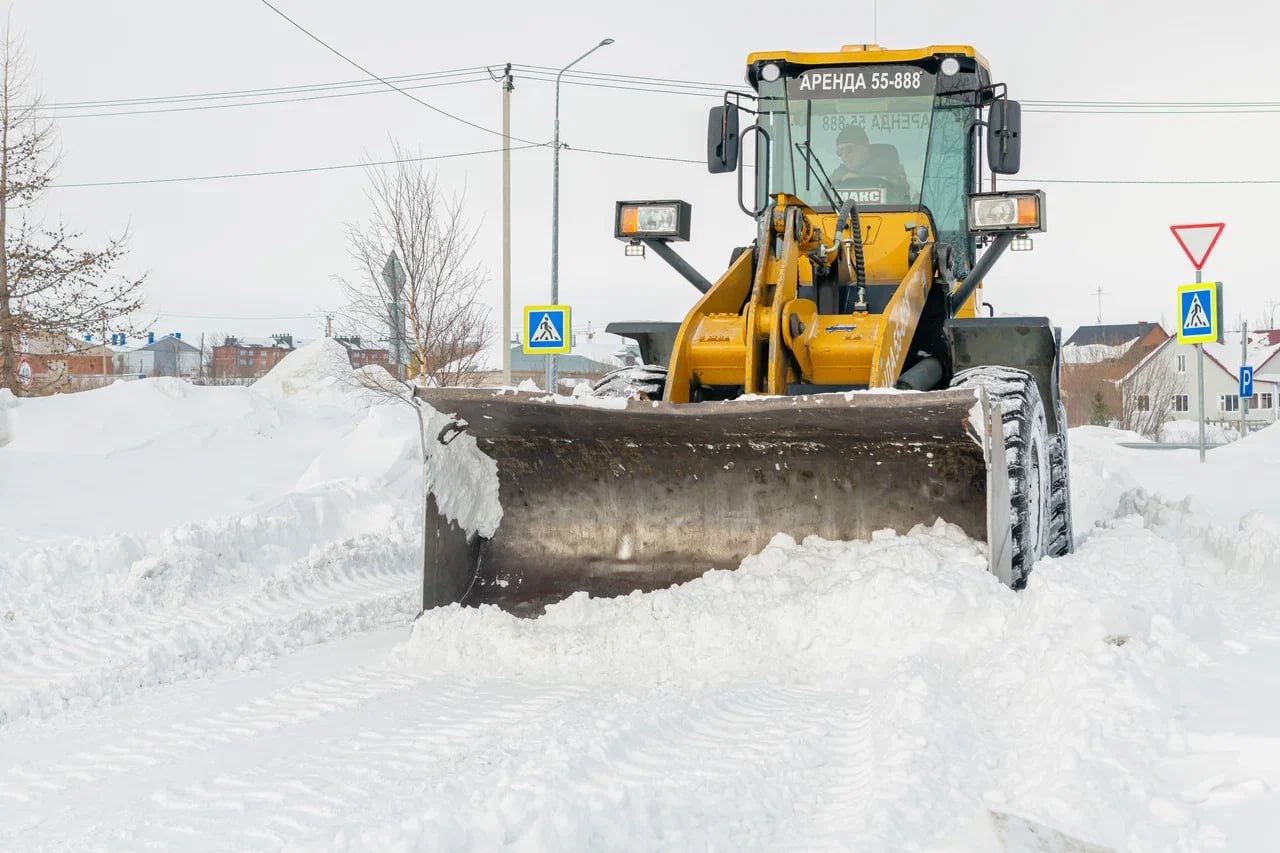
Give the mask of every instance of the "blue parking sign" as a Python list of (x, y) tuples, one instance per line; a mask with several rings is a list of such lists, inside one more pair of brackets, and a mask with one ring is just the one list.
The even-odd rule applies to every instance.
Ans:
[(1254, 369), (1252, 366), (1244, 365), (1240, 369), (1240, 383), (1239, 394), (1242, 399), (1246, 399), (1251, 398), (1254, 394)]
[(570, 307), (566, 305), (543, 306), (524, 306), (524, 339), (523, 352), (527, 354), (562, 354), (569, 353), (571, 349), (571, 336)]

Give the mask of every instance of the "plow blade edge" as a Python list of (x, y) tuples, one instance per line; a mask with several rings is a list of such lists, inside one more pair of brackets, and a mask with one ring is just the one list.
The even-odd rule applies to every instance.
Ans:
[[(495, 604), (516, 614), (537, 615), (545, 606), (580, 590), (599, 597), (661, 588), (691, 580), (712, 569), (735, 569), (746, 556), (761, 551), (776, 533), (856, 541), (888, 527), (900, 532), (943, 518), (989, 546), (992, 570), (1009, 582), (1009, 487), (998, 415), (993, 420), (985, 396), (966, 390), (894, 394), (832, 394), (689, 404), (627, 401), (624, 408), (556, 404), (540, 394), (445, 388), (418, 390), (418, 397), (437, 413), (430, 420), (423, 606)], [(444, 491), (458, 487), (438, 472), (461, 434), (496, 465), (500, 520), (492, 531), (467, 530)]]

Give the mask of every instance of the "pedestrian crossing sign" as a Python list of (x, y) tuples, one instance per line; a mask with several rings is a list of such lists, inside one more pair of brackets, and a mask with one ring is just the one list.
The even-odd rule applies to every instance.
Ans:
[(570, 307), (566, 305), (543, 306), (524, 306), (524, 328), (525, 332), (523, 350), (524, 354), (564, 354), (570, 352), (572, 336), (570, 318)]
[(1221, 335), (1221, 319), (1222, 303), (1220, 282), (1208, 282), (1179, 286), (1178, 291), (1178, 327), (1177, 338), (1179, 344), (1198, 344), (1219, 342)]

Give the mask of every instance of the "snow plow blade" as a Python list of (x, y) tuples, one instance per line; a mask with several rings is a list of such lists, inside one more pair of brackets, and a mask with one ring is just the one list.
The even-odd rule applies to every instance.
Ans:
[[(428, 408), (427, 509), (423, 609), (450, 604), (493, 604), (520, 615), (538, 615), (546, 606), (581, 590), (604, 598), (688, 582), (711, 569), (735, 569), (746, 556), (762, 550), (776, 533), (856, 541), (888, 527), (900, 532), (942, 518), (987, 544), (993, 573), (1010, 583), (1009, 483), (998, 416), (993, 417), (984, 393), (961, 389), (923, 393), (828, 394), (686, 404), (613, 400), (620, 408), (555, 403), (542, 394), (444, 388), (417, 391)], [(487, 516), (476, 507), (495, 500), (501, 511), (492, 506)], [(471, 454), (471, 462), (461, 464), (455, 454)]]

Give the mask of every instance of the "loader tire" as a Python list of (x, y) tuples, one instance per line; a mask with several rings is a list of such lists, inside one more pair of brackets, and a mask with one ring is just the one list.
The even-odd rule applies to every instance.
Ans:
[(964, 370), (953, 377), (951, 388), (985, 388), (990, 400), (1002, 413), (1004, 441), (1010, 488), (1012, 544), (1012, 587), (1022, 589), (1033, 564), (1048, 551), (1052, 512), (1051, 495), (1054, 478), (1050, 458), (1050, 442), (1042, 400), (1034, 378), (1027, 372), (1013, 368), (986, 366)]
[(1066, 412), (1060, 403), (1057, 408), (1059, 431), (1049, 437), (1049, 460), (1051, 476), (1050, 505), (1050, 520), (1047, 537), (1046, 554), (1050, 556), (1063, 556), (1074, 551), (1074, 542), (1071, 503), (1069, 457)]
[(601, 397), (617, 397), (646, 400), (662, 400), (668, 371), (664, 368), (656, 365), (633, 365), (615, 370), (605, 375), (593, 385), (593, 395)]

